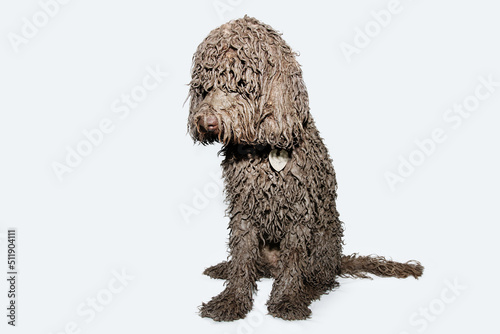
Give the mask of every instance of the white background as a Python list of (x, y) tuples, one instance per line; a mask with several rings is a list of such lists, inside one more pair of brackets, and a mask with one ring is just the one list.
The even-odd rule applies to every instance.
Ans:
[[(42, 10), (37, 0), (3, 1), (0, 6), (0, 232), (2, 277), (6, 276), (5, 234), (8, 227), (18, 228), (19, 270), (18, 327), (6, 326), (7, 280), (0, 280), (1, 333), (302, 333), (453, 333), (492, 332), (498, 312), (498, 223), (500, 86), (457, 126), (442, 119), (448, 109), (474, 95), (480, 76), (500, 82), (499, 5), (488, 0), (462, 1), (401, 0), (398, 13), (393, 15), (389, 24), (378, 30), (371, 12), (386, 9), (390, 1), (251, 1), (247, 0), (195, 1), (71, 1), (61, 7), (38, 32), (15, 50), (9, 38), (22, 34), (23, 26)], [(223, 290), (223, 283), (201, 275), (203, 269), (226, 258), (227, 222), (219, 182), (219, 147), (194, 146), (186, 133), (188, 83), (192, 55), (203, 38), (216, 26), (247, 13), (278, 29), (293, 49), (299, 52), (313, 115), (333, 159), (339, 184), (337, 206), (345, 223), (345, 253), (380, 254), (401, 261), (418, 258), (426, 268), (422, 279), (340, 280), (341, 287), (313, 304), (311, 320), (290, 323), (267, 315), (264, 306), (271, 288), (271, 280), (260, 281), (254, 309), (246, 320), (220, 324), (197, 316), (197, 306)], [(74, 149), (86, 139), (81, 131), (95, 129), (103, 119), (111, 119), (115, 128), (60, 182), (53, 169), (54, 162), (65, 163), (68, 147)], [(122, 120), (110, 105), (141, 85), (149, 66), (171, 74)], [(397, 172), (401, 158), (419, 157), (416, 141), (428, 139), (436, 127), (444, 130), (447, 140), (436, 145), (413, 172), (391, 190), (384, 174)], [(343, 42), (355, 45), (356, 30), (368, 27), (373, 29), (371, 41), (348, 61), (340, 49)], [(120, 292), (111, 293), (108, 284), (118, 287), (112, 272), (125, 270), (132, 278)], [(105, 303), (93, 319), (78, 312), (79, 307), (90, 311), (89, 298), (96, 298)], [(448, 284), (460, 286), (455, 293)], [(181, 214), (191, 207), (192, 215)]]

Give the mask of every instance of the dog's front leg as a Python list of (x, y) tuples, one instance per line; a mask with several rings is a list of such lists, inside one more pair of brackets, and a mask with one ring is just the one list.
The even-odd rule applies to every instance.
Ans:
[(228, 263), (229, 265), (228, 272), (229, 276), (226, 282), (226, 289), (209, 302), (200, 306), (200, 315), (218, 321), (230, 321), (244, 318), (248, 312), (252, 309), (253, 297), (253, 293), (256, 289), (257, 273), (256, 263), (258, 254), (258, 241), (256, 228), (248, 221), (240, 218), (238, 213), (238, 216), (233, 218), (230, 225), (231, 229), (229, 243), (231, 259)]
[(269, 314), (287, 320), (300, 320), (308, 318), (311, 312), (308, 306), (312, 300), (307, 298), (306, 288), (304, 284), (304, 271), (308, 263), (307, 252), (307, 243), (311, 241), (310, 229), (300, 224), (295, 224), (280, 243), (280, 258), (278, 264), (279, 274), (274, 282), (269, 301), (267, 302)]

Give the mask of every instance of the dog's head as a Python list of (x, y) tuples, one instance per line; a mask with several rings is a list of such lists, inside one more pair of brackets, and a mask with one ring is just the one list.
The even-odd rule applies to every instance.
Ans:
[(301, 141), (309, 116), (308, 96), (302, 77), (300, 66), (295, 59), (296, 55), (276, 31), (255, 19), (246, 17), (229, 22), (212, 31), (198, 47), (193, 57), (190, 87), (190, 112), (188, 122), (188, 131), (194, 140), (203, 144), (220, 142), (225, 146), (231, 144), (266, 145), (279, 148), (291, 148)]

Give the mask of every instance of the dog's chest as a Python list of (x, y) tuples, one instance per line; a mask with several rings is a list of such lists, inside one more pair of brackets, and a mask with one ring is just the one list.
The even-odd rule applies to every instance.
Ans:
[(292, 176), (289, 170), (293, 162), (290, 154), (279, 162), (285, 165), (274, 167), (269, 158), (269, 151), (263, 154), (253, 155), (241, 158), (226, 159), (223, 163), (227, 199), (230, 205), (229, 210), (230, 215), (238, 214), (246, 220), (257, 226), (262, 233), (274, 240), (278, 240), (282, 238), (296, 213), (297, 203), (301, 191), (298, 180)]

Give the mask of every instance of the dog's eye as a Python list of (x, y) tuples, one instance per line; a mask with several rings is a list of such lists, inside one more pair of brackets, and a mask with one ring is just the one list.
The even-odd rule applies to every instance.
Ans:
[(202, 89), (200, 93), (200, 94), (203, 99), (210, 93), (211, 89), (205, 90), (207, 89)]

